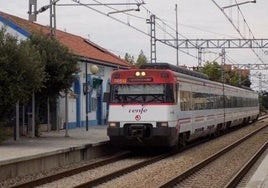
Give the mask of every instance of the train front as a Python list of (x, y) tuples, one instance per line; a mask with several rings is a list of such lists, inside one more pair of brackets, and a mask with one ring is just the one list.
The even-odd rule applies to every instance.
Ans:
[(177, 142), (176, 118), (177, 120), (176, 111), (176, 89), (175, 78), (171, 71), (167, 70), (132, 69), (130, 70), (120, 70), (113, 72), (111, 79), (110, 101), (108, 123), (108, 135), (112, 144), (118, 146), (132, 146), (136, 147), (147, 146), (163, 146), (163, 147), (175, 145)]

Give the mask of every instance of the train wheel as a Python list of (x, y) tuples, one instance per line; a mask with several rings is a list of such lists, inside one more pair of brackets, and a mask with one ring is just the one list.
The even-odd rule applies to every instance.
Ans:
[(222, 124), (218, 124), (215, 131), (213, 135), (215, 136), (213, 137), (219, 137), (217, 136), (221, 135), (222, 129)]
[(254, 119), (253, 118), (253, 123), (257, 122), (259, 115)]
[(178, 144), (178, 148), (180, 149), (185, 147), (187, 143), (187, 134), (186, 133), (182, 133), (179, 135)]

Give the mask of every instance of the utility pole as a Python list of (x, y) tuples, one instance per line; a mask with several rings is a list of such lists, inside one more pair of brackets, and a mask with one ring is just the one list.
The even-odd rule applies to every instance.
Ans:
[(56, 34), (56, 6), (55, 8), (56, 2), (60, 1), (58, 0), (50, 0), (50, 32), (51, 36), (55, 36)]
[(32, 137), (35, 137), (35, 93), (33, 90), (32, 95)]
[(223, 119), (224, 125), (222, 126), (225, 126), (226, 113), (225, 110), (226, 106), (225, 93), (225, 48), (222, 48), (222, 54), (221, 52), (222, 57), (221, 68), (222, 72), (222, 76), (223, 92)]
[(85, 99), (86, 97), (85, 105), (86, 103), (85, 107), (86, 113), (86, 131), (88, 131), (89, 125), (88, 110), (88, 96), (89, 98), (88, 92), (88, 88), (89, 90), (88, 85), (88, 66), (86, 61), (85, 64), (85, 75), (86, 73), (85, 78), (86, 85), (85, 83), (86, 90), (86, 94)]
[(179, 54), (178, 39), (178, 15), (177, 4), (175, 4), (176, 18), (176, 42), (175, 40), (176, 44), (176, 58), (177, 66), (179, 66)]
[(16, 125), (14, 127), (14, 140), (19, 140), (19, 134), (20, 136), (19, 131), (20, 133), (19, 128), (19, 101), (17, 101), (16, 106)]
[(37, 0), (29, 0), (29, 12), (28, 10), (29, 17), (29, 21), (35, 22), (37, 19), (37, 14), (41, 13), (47, 10), (48, 9), (50, 9), (50, 34), (51, 36), (55, 36), (56, 32), (56, 3), (60, 0), (50, 0), (50, 2), (49, 4), (42, 7), (38, 10), (37, 9)]
[(150, 21), (148, 18), (147, 20), (147, 24), (150, 24), (150, 45), (151, 43), (150, 47), (151, 46), (150, 50), (151, 56), (151, 63), (156, 63), (156, 36), (155, 21), (155, 15), (151, 15), (150, 17)]
[(201, 68), (202, 58), (202, 48), (198, 48), (198, 69)]
[(36, 17), (37, 19), (37, 0), (29, 0), (29, 12), (28, 10), (29, 18), (28, 16), (29, 21), (32, 21), (33, 22), (37, 20)]
[(259, 78), (259, 93), (261, 93), (262, 87), (262, 74), (260, 72), (258, 76)]

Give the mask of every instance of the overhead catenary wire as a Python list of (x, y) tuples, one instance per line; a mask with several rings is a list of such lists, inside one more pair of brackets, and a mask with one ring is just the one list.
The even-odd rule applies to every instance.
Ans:
[[(216, 0), (211, 0), (221, 11), (228, 20), (232, 25), (241, 37), (241, 38), (245, 39), (245, 38), (240, 31), (238, 27), (236, 27), (236, 26), (230, 17), (225, 13), (224, 9), (219, 6), (215, 1)], [(251, 49), (256, 56), (257, 56), (258, 60), (262, 62), (264, 64), (265, 64), (263, 60), (261, 58), (253, 48), (251, 48)], [(253, 39), (255, 39), (254, 35), (253, 34)], [(239, 5), (237, 5), (238, 6), (239, 8)], [(237, 0), (236, 3), (237, 4)]]
[[(246, 25), (248, 29), (249, 34), (249, 38), (251, 34), (253, 40), (254, 38), (255, 40), (255, 37), (250, 27), (245, 18), (244, 13), (243, 15), (242, 11), (238, 5), (237, 9), (238, 7), (238, 10), (240, 13), (243, 19), (244, 23), (244, 25)], [(254, 43), (258, 45), (256, 46), (261, 46), (257, 43), (259, 42), (256, 42), (254, 39), (253, 41)], [(265, 52), (261, 47), (262, 52), (265, 53)], [(235, 0), (236, 4), (238, 4), (237, 0)]]
[[(135, 30), (145, 35), (150, 37), (150, 35), (149, 31), (146, 31), (143, 29), (138, 28), (140, 27), (136, 27), (130, 23), (130, 18), (129, 17), (137, 18), (137, 19), (146, 20), (147, 18), (142, 17), (131, 14), (128, 12), (120, 12), (125, 15), (130, 16), (128, 17), (127, 21), (123, 21), (123, 20), (115, 16), (110, 15), (105, 12), (100, 10), (96, 8), (94, 8), (87, 4), (77, 0), (71, 0), (74, 2), (78, 4), (86, 7), (92, 10), (110, 18)], [(162, 19), (156, 16), (157, 20), (156, 25), (158, 29), (159, 29), (169, 36), (173, 39), (175, 39), (175, 37), (170, 31), (176, 31), (173, 27), (168, 24)], [(91, 0), (93, 1), (97, 4), (102, 5), (116, 12), (116, 11), (120, 11), (120, 10), (113, 7), (109, 3), (107, 4), (97, 0)], [(154, 14), (155, 15), (153, 12), (144, 6), (144, 2), (135, 0), (140, 6), (140, 8), (144, 10), (150, 15)], [(198, 59), (198, 57), (188, 52), (181, 49), (179, 49), (179, 51), (190, 56), (195, 58)], [(184, 35), (180, 33), (177, 34), (182, 38), (186, 39), (188, 38)], [(166, 45), (166, 43), (164, 43), (161, 41), (157, 39), (156, 40), (161, 42)], [(167, 30), (168, 27), (169, 31)], [(231, 37), (234, 38), (236, 37)]]
[[(150, 37), (150, 34), (149, 34), (138, 28), (132, 25), (128, 22), (125, 22), (104, 12), (92, 7), (89, 5), (80, 1), (76, 0), (71, 0), (74, 2), (80, 5), (90, 9), (98, 13), (108, 17), (114, 20), (119, 22), (120, 23), (130, 27), (135, 30), (145, 35)], [(119, 11), (119, 10), (115, 8), (105, 4), (97, 0), (92, 0), (95, 2), (101, 5), (105, 6), (110, 9), (115, 11)], [(190, 54), (190, 53), (180, 49), (179, 51), (196, 59), (198, 58), (197, 56)], [(149, 14), (154, 14), (142, 4), (140, 6), (146, 10)], [(142, 17), (136, 16), (133, 17), (141, 19), (145, 20), (147, 19)], [(124, 12), (121, 13), (131, 16), (133, 16), (134, 15)], [(158, 28), (162, 28), (162, 30), (166, 32), (162, 27), (161, 25), (157, 24), (160, 27)], [(161, 22), (165, 23), (163, 20), (157, 17)], [(166, 24), (168, 28), (173, 28), (167, 24)], [(168, 33), (170, 35), (174, 38), (175, 38), (172, 34)], [(178, 35), (182, 36), (184, 35), (180, 34)], [(141, 2), (135, 1), (139, 3)], [(163, 44), (165, 44), (164, 42)]]
[[(193, 55), (188, 52), (181, 49), (179, 49), (179, 51), (187, 55), (196, 59), (197, 59), (199, 58), (195, 55)], [(172, 27), (167, 24), (166, 23), (164, 20), (156, 16), (156, 20), (162, 21), (161, 22), (166, 24), (166, 26), (175, 32), (176, 32), (176, 30), (172, 28)], [(140, 6), (147, 11), (150, 15), (156, 15), (153, 12), (148, 9), (143, 5)], [(187, 37), (180, 33), (177, 34), (183, 37), (183, 38), (187, 39)], [(165, 43), (161, 40), (157, 40), (157, 41), (161, 42), (161, 43), (166, 45), (166, 43)], [(165, 29), (160, 26), (161, 25), (156, 23), (158, 25), (159, 25), (160, 28), (162, 28), (163, 32), (164, 30)], [(177, 37), (174, 37), (171, 33), (172, 38), (174, 39)], [(205, 62), (204, 60), (201, 61)], [(136, 1), (137, 3), (137, 0)]]
[(128, 23), (125, 22), (119, 19), (107, 14), (107, 13), (101, 11), (91, 7), (91, 6), (88, 5), (80, 2), (81, 1), (73, 0), (72, 1), (84, 6), (98, 13), (108, 17), (112, 19), (121, 23), (122, 24), (126, 25), (139, 32), (145, 35), (150, 36), (149, 34), (136, 27), (133, 26)]

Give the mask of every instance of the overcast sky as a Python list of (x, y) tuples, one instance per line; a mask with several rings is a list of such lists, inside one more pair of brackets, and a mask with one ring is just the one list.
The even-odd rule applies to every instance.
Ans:
[[(139, 31), (97, 12), (91, 9), (96, 9), (106, 14), (115, 11), (104, 6), (90, 6), (90, 8), (83, 6), (61, 6), (64, 4), (77, 4), (70, 0), (61, 0), (57, 3), (56, 10), (56, 19), (57, 29), (87, 38), (118, 55), (122, 56), (126, 53), (133, 55), (136, 59), (142, 49), (149, 60), (150, 56), (150, 40), (149, 36), (150, 28), (146, 21), (152, 12), (158, 18), (156, 28), (157, 38), (164, 39), (171, 39), (175, 34), (175, 25), (176, 21), (175, 4), (178, 5), (178, 24), (180, 38), (185, 37), (189, 39), (214, 39), (241, 38), (240, 36), (218, 7), (213, 2), (213, 0), (144, 0), (145, 4), (140, 7), (140, 11), (129, 11), (129, 15), (118, 13), (109, 15), (114, 17), (138, 29)], [(268, 38), (268, 0), (257, 0), (257, 2), (245, 4), (240, 6), (243, 15), (255, 38)], [(0, 10), (4, 12), (28, 19), (28, 4), (29, 0), (0, 0), (1, 5)], [(227, 57), (227, 62), (232, 59), (232, 63), (248, 64), (251, 63), (261, 63), (251, 50), (241, 49), (237, 50), (231, 49), (226, 49)], [(176, 51), (172, 48), (157, 42), (157, 61), (176, 64)], [(238, 14), (237, 7), (225, 9), (225, 13), (230, 17), (235, 25), (238, 26), (243, 36), (249, 38), (248, 29), (240, 13)], [(179, 52), (179, 64), (189, 66), (197, 66), (197, 59)], [(214, 50), (206, 49), (202, 57), (205, 60), (213, 60), (217, 58), (221, 50)], [(49, 10), (39, 14), (37, 18), (37, 23), (44, 25), (49, 25)], [(228, 6), (237, 3), (245, 2), (248, 0), (215, 0), (220, 7)], [(130, 3), (141, 2), (141, 0), (98, 0), (104, 3)], [(123, 5), (125, 6), (112, 6), (112, 8), (120, 10), (132, 9), (136, 9), (138, 6)], [(38, 0), (37, 9), (49, 4), (50, 0)], [(266, 64), (268, 60), (267, 55), (260, 50), (256, 51)], [(80, 0), (81, 3), (92, 4), (98, 2), (93, 0)], [(197, 50), (185, 50), (191, 54), (197, 57)], [(217, 62), (221, 62), (220, 57)], [(253, 74), (257, 72), (252, 71)]]

